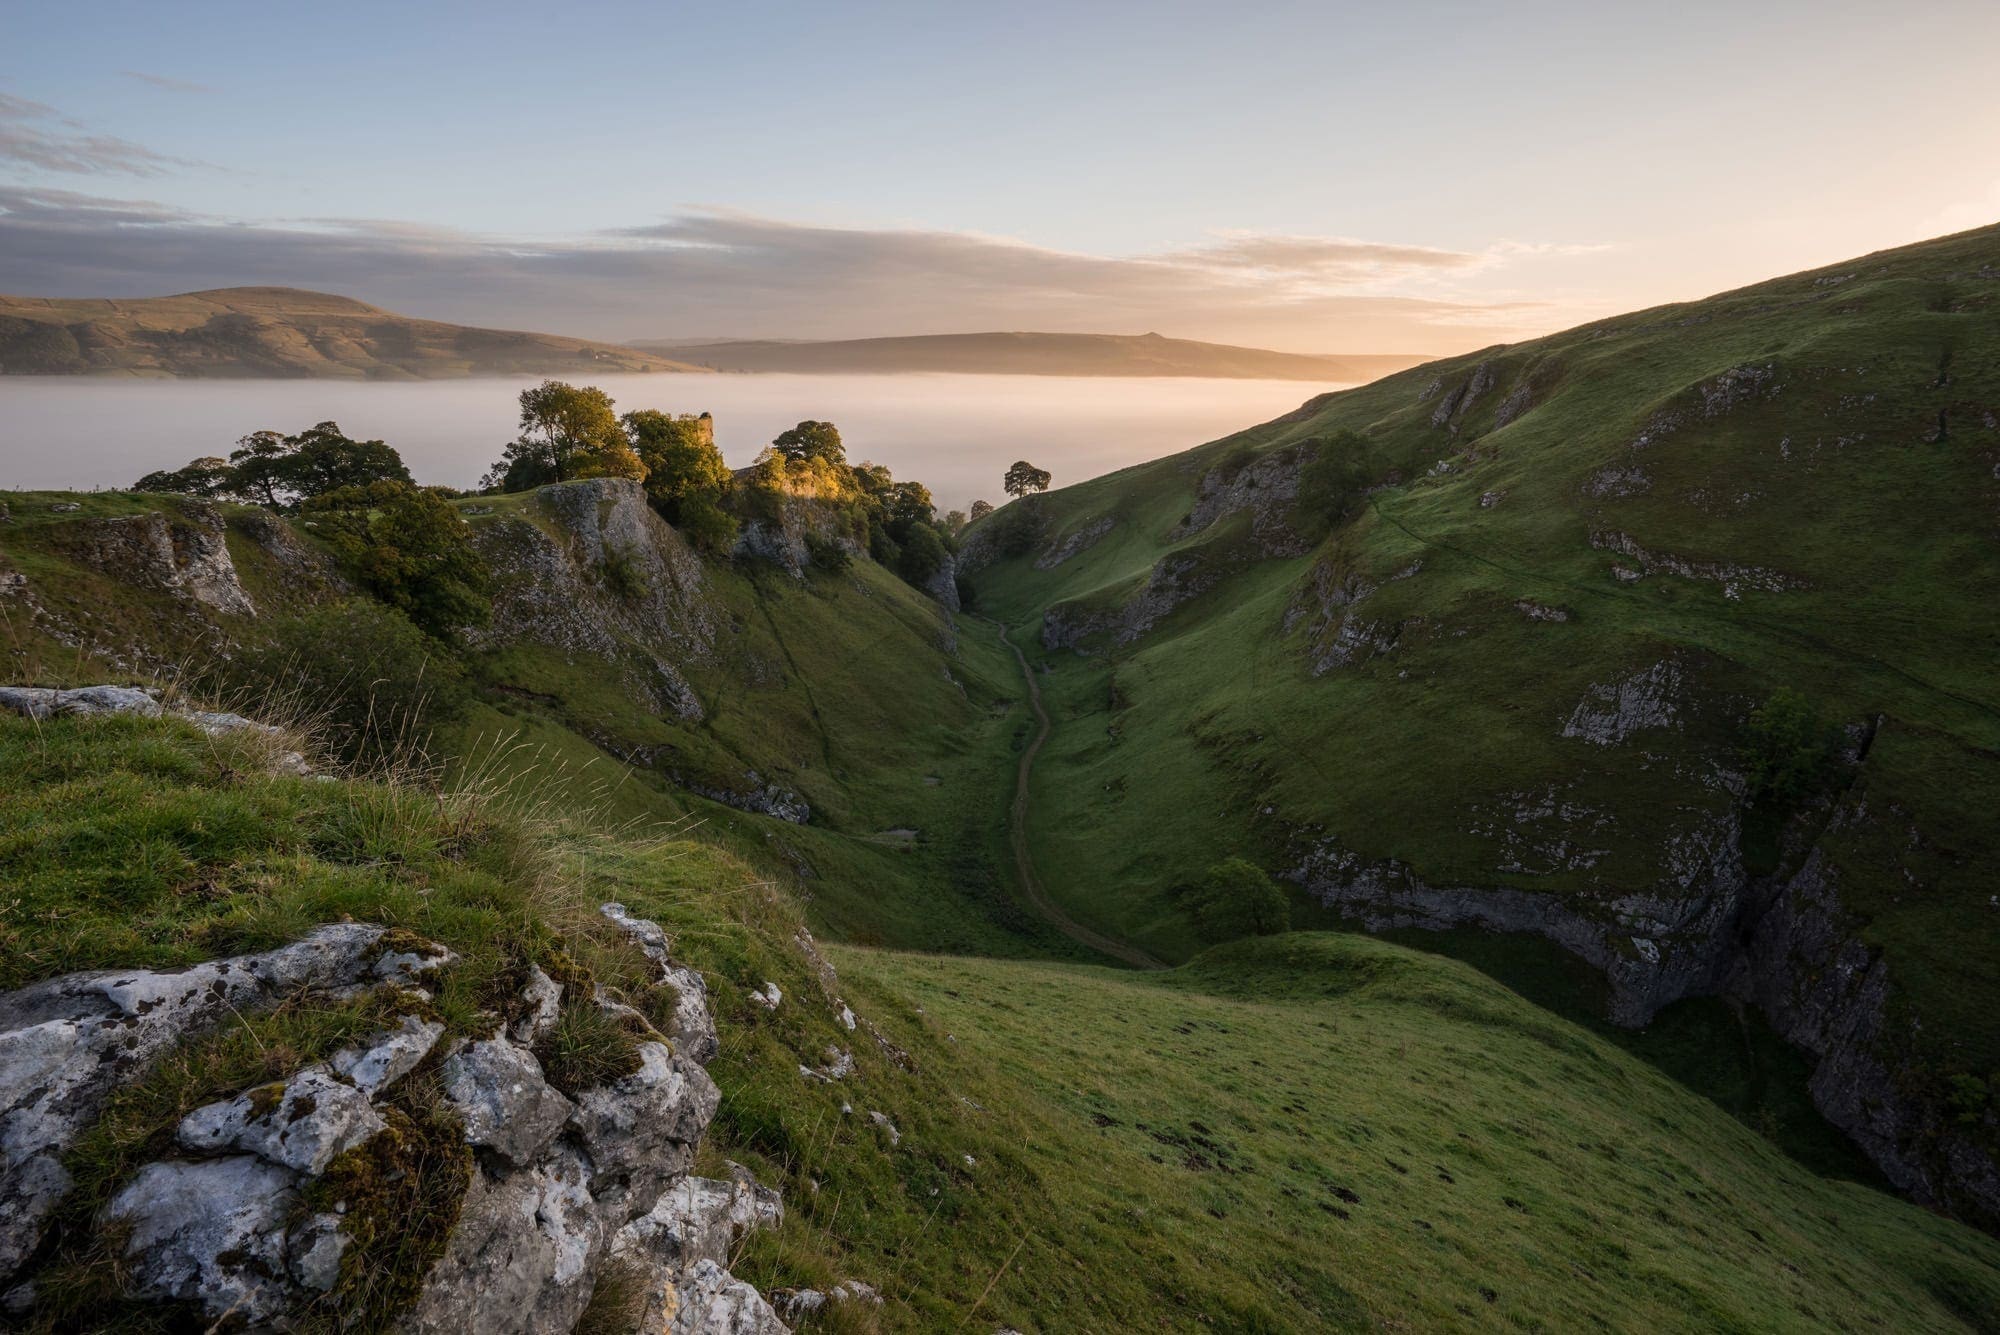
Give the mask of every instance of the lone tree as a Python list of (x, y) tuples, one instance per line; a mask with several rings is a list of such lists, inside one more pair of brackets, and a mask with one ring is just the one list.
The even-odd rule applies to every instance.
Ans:
[(1283, 890), (1258, 866), (1242, 858), (1232, 858), (1211, 866), (1199, 880), (1178, 890), (1179, 901), (1205, 935), (1217, 941), (1252, 935), (1272, 935), (1290, 930), (1290, 909)]
[(609, 396), (599, 388), (551, 380), (520, 393), (520, 437), (505, 447), (502, 458), (486, 476), (486, 486), (512, 492), (547, 483), (594, 477), (644, 478), (647, 470), (627, 439)]
[(812, 461), (838, 465), (845, 463), (845, 454), (839, 431), (830, 421), (801, 421), (772, 440), (772, 450), (789, 461), (798, 462)]
[(1006, 472), (1003, 483), (1005, 491), (1011, 496), (1022, 497), (1047, 490), (1052, 480), (1052, 475), (1048, 471), (1037, 468), (1027, 461), (1016, 461)]
[(976, 521), (993, 512), (995, 508), (991, 503), (983, 499), (975, 499), (971, 504), (969, 512), (969, 521)]
[(633, 449), (646, 468), (645, 488), (655, 509), (699, 547), (712, 552), (726, 551), (737, 537), (738, 524), (721, 506), (735, 478), (713, 441), (713, 421), (707, 414), (671, 416), (657, 410), (648, 409), (627, 413), (622, 420)]

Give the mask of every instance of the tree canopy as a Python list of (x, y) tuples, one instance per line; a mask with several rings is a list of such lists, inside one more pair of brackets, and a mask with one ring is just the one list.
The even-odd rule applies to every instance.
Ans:
[(330, 492), (309, 503), (306, 510), (360, 585), (384, 602), (404, 613), (415, 625), (444, 640), (466, 627), (482, 624), (491, 616), (488, 571), (472, 545), (469, 529), (450, 502), (433, 491), (387, 480)]
[(790, 461), (812, 461), (844, 465), (846, 456), (838, 429), (829, 421), (801, 421), (772, 440), (772, 449)]
[(1030, 494), (1045, 491), (1052, 482), (1051, 472), (1037, 468), (1023, 459), (1014, 463), (1007, 471), (1003, 480), (1004, 489), (1011, 496), (1024, 497)]
[(594, 477), (645, 478), (647, 468), (633, 448), (614, 409), (613, 401), (602, 389), (550, 380), (520, 392), (520, 436), (504, 448), (501, 460), (486, 474), (485, 485), (505, 491), (524, 490), (537, 485)]
[(1284, 932), (1290, 929), (1290, 906), (1282, 889), (1257, 865), (1241, 858), (1231, 858), (1211, 866), (1200, 879), (1177, 892), (1182, 905), (1205, 934), (1218, 941), (1251, 935), (1270, 935)]
[(211, 455), (193, 461), (183, 469), (149, 473), (135, 484), (135, 490), (169, 492), (215, 498), (237, 498), (280, 509), (336, 491), (386, 481), (412, 484), (412, 477), (397, 451), (381, 440), (358, 441), (348, 437), (329, 419), (293, 436), (266, 429), (242, 437), (226, 460)]

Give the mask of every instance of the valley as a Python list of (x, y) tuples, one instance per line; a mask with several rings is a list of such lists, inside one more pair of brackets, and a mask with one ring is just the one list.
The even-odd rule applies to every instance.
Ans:
[[(217, 1316), (241, 1258), (163, 1298), (101, 1242), (102, 1221), (137, 1175), (188, 1161), (186, 1118), (285, 1081), (404, 1014), (439, 1046), (376, 1102), (429, 1251), (391, 1254), (365, 1198), (343, 1263), (257, 1288), (257, 1301), (335, 1329), (337, 1312), (474, 1311), (457, 1224), (531, 1174), (554, 1181), (587, 1130), (592, 1170), (569, 1218), (581, 1267), (543, 1298), (617, 1327), (634, 1229), (675, 1193), (755, 1180), (781, 1196), (709, 1258), (801, 1329), (1364, 1329), (1987, 1329), (2000, 1305), (2000, 1028), (1993, 1008), (2000, 710), (1988, 592), (2000, 566), (2000, 230), (1987, 229), (1399, 372), (1224, 437), (957, 521), (906, 476), (850, 463), (829, 423), (803, 420), (745, 469), (723, 462), (710, 420), (564, 401), (604, 429), (559, 440), (521, 394), (523, 431), (477, 492), (422, 487), (365, 442), (305, 433), (109, 492), (0, 492), (0, 647), (6, 683), (43, 689), (131, 682), (156, 694), (100, 711), (24, 695), (0, 721), (0, 867), (9, 988), (92, 970), (161, 970), (282, 949), (323, 923), (381, 924), (410, 958), (443, 958), (424, 997), (261, 1008), (233, 1028), (191, 1029), (51, 1157), (66, 1186), (30, 1207), (0, 1191), (24, 1329), (71, 1329), (97, 1304), (124, 1330)], [(445, 1071), (462, 1047), (508, 1042), (580, 1110), (530, 1153), (434, 1130), (479, 1123)], [(588, 1114), (652, 1063), (714, 1100), (674, 1110), (673, 1175), (618, 1177), (625, 1142)], [(697, 1283), (680, 1253), (639, 1266), (654, 1294)], [(523, 1009), (540, 975), (565, 997), (540, 1037)], [(304, 469), (314, 460), (371, 470), (361, 483)], [(285, 1188), (323, 1199), (325, 1163)], [(1218, 903), (1237, 884), (1276, 904)]]

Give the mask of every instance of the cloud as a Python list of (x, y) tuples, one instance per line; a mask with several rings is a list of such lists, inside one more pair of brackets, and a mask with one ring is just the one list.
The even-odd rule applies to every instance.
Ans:
[[(55, 296), (135, 296), (250, 283), (322, 288), (431, 318), (604, 337), (829, 337), (1000, 329), (1163, 333), (1304, 349), (1442, 351), (1500, 341), (1547, 325), (1549, 313), (1520, 302), (1487, 302), (1428, 280), (1504, 262), (1488, 254), (1325, 238), (1232, 234), (1190, 249), (1136, 256), (1095, 256), (966, 232), (808, 225), (715, 209), (694, 210), (656, 223), (561, 240), (506, 238), (375, 220), (317, 218), (253, 225), (135, 201), (0, 185), (0, 291)], [(1413, 279), (1427, 280), (1421, 291), (1402, 290)]]
[(215, 91), (212, 87), (199, 83), (147, 72), (127, 69), (118, 72), (123, 76), (165, 90), (178, 93), (203, 94)]
[(85, 127), (44, 104), (0, 92), (0, 163), (68, 174), (119, 174), (143, 177), (157, 176), (175, 168), (196, 165), (186, 161), (160, 154), (137, 143), (111, 136), (88, 133)]

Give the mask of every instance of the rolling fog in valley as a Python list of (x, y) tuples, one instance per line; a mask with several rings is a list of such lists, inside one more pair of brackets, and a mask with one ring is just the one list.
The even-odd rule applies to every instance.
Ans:
[[(1000, 475), (1018, 457), (1049, 469), (1058, 487), (1204, 442), (1288, 411), (1315, 394), (1341, 386), (1287, 381), (950, 375), (717, 375), (596, 376), (622, 412), (640, 408), (715, 414), (717, 441), (732, 466), (746, 465), (781, 430), (805, 418), (831, 420), (841, 429), (850, 459), (886, 463), (896, 476), (929, 484), (941, 508), (962, 508), (977, 496), (1001, 503)], [(467, 380), (388, 384), (311, 381), (112, 381), (49, 377), (0, 380), (0, 487), (79, 488), (127, 486), (145, 472), (228, 452), (237, 437), (265, 427), (291, 433), (330, 418), (356, 438), (382, 438), (399, 449), (420, 481), (471, 487), (516, 431), (518, 380)]]

